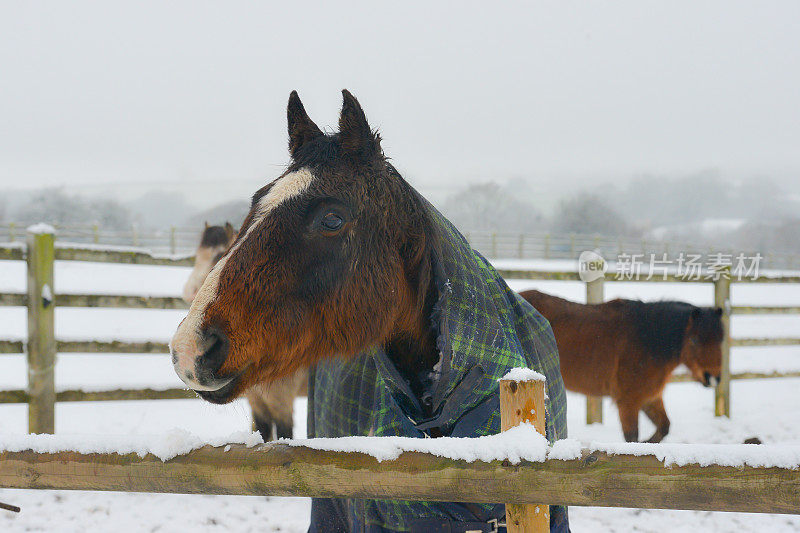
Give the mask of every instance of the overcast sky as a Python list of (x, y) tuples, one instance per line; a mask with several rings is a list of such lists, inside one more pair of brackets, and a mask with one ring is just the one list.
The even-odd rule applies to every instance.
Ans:
[(323, 128), (335, 126), (344, 86), (359, 98), (371, 122), (382, 130), (385, 150), (405, 175), (423, 189), (450, 188), (462, 181), (523, 176), (545, 184), (571, 177), (590, 187), (597, 176), (627, 178), (638, 173), (682, 173), (711, 168), (738, 175), (800, 175), (800, 1), (649, 2), (638, 0), (621, 2), (367, 2), (360, 4), (337, 2), (131, 2), (124, 8), (117, 2), (3, 2), (0, 6), (0, 189), (64, 184), (85, 191), (98, 184), (185, 187), (199, 182), (204, 195), (233, 196), (277, 175), (287, 161), (285, 107), (289, 91), (297, 89), (312, 118)]

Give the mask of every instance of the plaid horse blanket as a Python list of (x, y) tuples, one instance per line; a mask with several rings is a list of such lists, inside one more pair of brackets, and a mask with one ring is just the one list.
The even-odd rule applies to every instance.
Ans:
[[(437, 343), (441, 354), (441, 361), (425, 399), (417, 397), (379, 346), (348, 360), (326, 360), (311, 370), (309, 380), (308, 432), (310, 437), (336, 437), (357, 435), (427, 437), (427, 431), (435, 427), (445, 435), (457, 437), (475, 437), (498, 433), (500, 429), (499, 392), (498, 379), (515, 367), (529, 367), (545, 375), (547, 380), (546, 435), (550, 442), (566, 437), (566, 400), (555, 340), (548, 321), (507, 285), (494, 269), (438, 211), (428, 206), (438, 227), (440, 244), (434, 267), (439, 297), (432, 320), (438, 331)], [(438, 531), (459, 531), (457, 523), (485, 524), (492, 519), (504, 520), (504, 504), (485, 504), (342, 499), (314, 499), (310, 531), (356, 531), (370, 533), (405, 531), (430, 531), (433, 523)], [(567, 508), (552, 506), (551, 511), (551, 531), (568, 531)], [(420, 401), (432, 402), (434, 416), (424, 420)]]

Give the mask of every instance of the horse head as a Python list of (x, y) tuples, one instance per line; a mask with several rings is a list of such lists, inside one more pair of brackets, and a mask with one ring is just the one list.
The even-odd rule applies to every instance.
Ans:
[(722, 353), (721, 346), (724, 336), (724, 328), (721, 320), (722, 308), (704, 308), (696, 307), (692, 310), (687, 324), (680, 356), (681, 361), (690, 371), (694, 379), (707, 387), (717, 385), (720, 379), (722, 363)]
[(254, 194), (250, 210), (234, 243), (210, 272), (171, 341), (174, 368), (184, 382), (206, 400), (216, 403), (229, 402), (255, 384), (270, 382), (324, 358), (348, 357), (395, 338), (415, 338), (429, 329), (423, 306), (431, 280), (429, 216), (420, 197), (388, 162), (380, 146), (380, 137), (372, 130), (358, 101), (345, 89), (338, 133), (325, 135), (309, 117), (295, 91), (290, 95), (287, 114), (291, 161), (286, 171)]

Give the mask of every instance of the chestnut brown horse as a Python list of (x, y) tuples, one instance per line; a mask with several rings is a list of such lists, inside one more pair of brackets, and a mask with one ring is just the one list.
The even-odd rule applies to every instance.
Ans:
[(433, 288), (430, 257), (433, 240), (426, 228), (429, 221), (426, 205), (383, 156), (378, 135), (370, 129), (362, 108), (352, 95), (345, 91), (338, 135), (326, 136), (308, 116), (296, 93), (291, 94), (288, 110), (291, 164), (283, 175), (253, 194), (252, 206), (233, 245), (211, 271), (193, 301), (188, 314), (175, 333), (171, 345), (175, 369), (181, 379), (207, 401), (226, 404), (255, 385), (285, 377), (324, 358), (353, 356), (377, 345), (390, 344), (402, 373), (415, 380), (420, 368), (433, 368), (440, 356), (430, 324)]
[[(269, 383), (310, 366), (308, 434), (314, 437), (368, 436), (473, 437), (500, 432), (498, 380), (514, 367), (529, 367), (546, 375), (546, 435), (550, 442), (566, 436), (566, 405), (554, 338), (546, 320), (506, 284), (490, 264), (470, 247), (462, 235), (406, 181), (384, 155), (378, 134), (372, 130), (358, 101), (344, 90), (338, 133), (326, 134), (309, 118), (296, 92), (290, 95), (287, 113), (291, 162), (283, 174), (253, 194), (251, 208), (234, 243), (208, 275), (171, 342), (174, 369), (184, 383), (210, 403), (227, 403), (259, 383)], [(309, 531), (489, 531), (504, 515), (503, 504), (314, 498)], [(566, 509), (550, 505), (551, 531), (568, 531)]]
[[(306, 389), (307, 372), (303, 370), (267, 385), (260, 384), (249, 389), (245, 395), (251, 408), (255, 427), (266, 442), (275, 438), (293, 438), (293, 411), (294, 399)], [(208, 274), (233, 243), (238, 233), (230, 223), (226, 222), (224, 226), (211, 226), (206, 222), (195, 256), (195, 264), (183, 291), (184, 300), (191, 304)]]
[(618, 406), (620, 420), (626, 441), (637, 441), (639, 437), (638, 424), (639, 411), (643, 410), (657, 429), (648, 442), (660, 442), (668, 433), (670, 424), (662, 398), (662, 392), (672, 373), (679, 364), (684, 364), (696, 380), (707, 387), (718, 383), (721, 370), (721, 345), (723, 338), (721, 309), (697, 307), (687, 303), (674, 301), (643, 302), (634, 300), (618, 299), (595, 305), (580, 304), (534, 290), (528, 290), (520, 294), (550, 321), (558, 345), (561, 372), (567, 389), (587, 395), (612, 397)]

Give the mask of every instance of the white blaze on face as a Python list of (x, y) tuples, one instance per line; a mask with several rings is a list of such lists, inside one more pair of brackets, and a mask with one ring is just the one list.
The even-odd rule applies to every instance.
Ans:
[(186, 385), (195, 390), (210, 390), (196, 381), (196, 364), (198, 359), (203, 356), (206, 348), (202, 334), (201, 328), (207, 307), (216, 299), (220, 275), (227, 261), (258, 226), (262, 224), (270, 212), (286, 201), (299, 195), (309, 187), (315, 178), (308, 169), (303, 169), (287, 174), (275, 182), (269, 190), (259, 201), (254, 210), (252, 222), (246, 232), (219, 262), (215, 265), (194, 297), (186, 318), (179, 326), (170, 343), (170, 347), (176, 372)]

